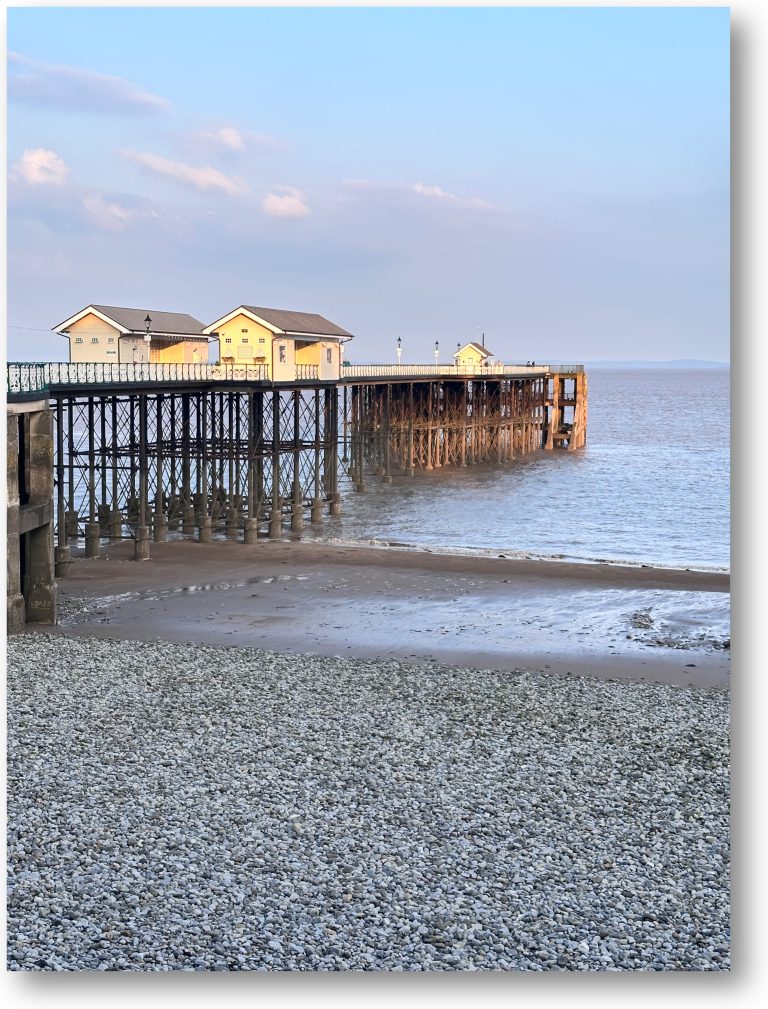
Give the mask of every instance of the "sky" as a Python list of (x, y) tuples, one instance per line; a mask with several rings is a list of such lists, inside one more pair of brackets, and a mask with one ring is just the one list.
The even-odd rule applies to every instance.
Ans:
[(436, 339), (446, 361), (459, 343), (481, 339), (501, 361), (694, 358), (726, 361), (729, 351), (729, 13), (723, 8), (17, 8), (8, 10), (8, 359), (63, 360), (68, 342), (50, 330), (90, 303), (190, 313), (207, 325), (242, 303), (320, 313), (356, 335), (345, 354), (350, 361), (395, 361), (396, 338), (402, 338), (403, 362), (431, 362)]

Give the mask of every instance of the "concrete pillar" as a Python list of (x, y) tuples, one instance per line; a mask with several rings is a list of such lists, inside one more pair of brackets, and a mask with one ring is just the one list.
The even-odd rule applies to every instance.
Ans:
[(77, 539), (79, 534), (79, 516), (77, 510), (67, 510), (65, 516), (65, 531), (68, 539)]
[(311, 523), (314, 525), (322, 524), (323, 518), (323, 503), (322, 499), (317, 497), (313, 499), (311, 507)]
[(20, 584), (21, 554), (19, 499), (19, 473), (18, 464), (19, 442), (19, 416), (9, 412), (7, 416), (7, 495), (7, 584), (6, 588), (7, 608), (7, 630), (9, 634), (22, 630), (25, 622), (25, 603)]
[(195, 509), (187, 505), (184, 506), (182, 514), (182, 534), (187, 535), (194, 535), (196, 523), (195, 522)]
[(110, 505), (102, 503), (97, 506), (98, 523), (100, 528), (100, 534), (104, 536), (108, 535), (110, 514)]
[(122, 538), (122, 516), (119, 510), (114, 509), (110, 512), (108, 524), (108, 530), (110, 542), (119, 542)]
[(165, 542), (167, 538), (167, 521), (164, 512), (155, 511), (152, 516), (153, 524), (153, 536), (154, 542)]
[(71, 565), (71, 551), (67, 545), (62, 547), (56, 547), (54, 551), (54, 558), (55, 568), (54, 572), (57, 579), (69, 577)]
[(150, 560), (150, 532), (149, 527), (139, 525), (136, 529), (134, 548), (134, 559), (137, 561)]
[(211, 518), (205, 514), (199, 519), (198, 530), (198, 541), (202, 543), (207, 543), (212, 541), (212, 527)]
[(100, 527), (98, 522), (88, 522), (85, 526), (85, 558), (98, 558), (100, 555)]
[(292, 504), (291, 517), (291, 532), (298, 532), (302, 531), (304, 527), (303, 508), (303, 503), (294, 500)]
[(240, 515), (236, 508), (230, 507), (227, 514), (225, 534), (227, 540), (236, 540), (238, 537), (240, 521)]
[(275, 508), (273, 507), (270, 517), (269, 524), (269, 539), (280, 539), (282, 535), (282, 522), (281, 507)]
[(31, 531), (27, 535), (29, 545), (26, 598), (26, 617), (28, 623), (56, 624), (57, 590), (54, 573), (54, 551), (53, 522), (49, 523)]
[(245, 520), (244, 527), (244, 538), (243, 542), (247, 544), (255, 544), (258, 539), (258, 529), (259, 523), (257, 519), (253, 518), (249, 518)]
[(341, 495), (339, 492), (335, 492), (331, 495), (329, 512), (331, 516), (340, 516), (342, 511), (341, 502)]

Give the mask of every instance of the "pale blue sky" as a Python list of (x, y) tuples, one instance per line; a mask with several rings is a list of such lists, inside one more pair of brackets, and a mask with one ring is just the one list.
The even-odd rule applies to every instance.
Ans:
[(690, 357), (727, 360), (729, 333), (729, 29), (727, 8), (333, 9), (51, 8), (9, 10), (9, 358), (61, 357), (67, 342), (45, 331), (90, 302), (189, 312), (207, 323), (243, 302), (322, 313), (356, 334), (351, 360), (391, 360), (398, 335), (409, 361), (428, 361), (436, 338), (448, 353), (483, 330), (490, 349), (505, 360)]

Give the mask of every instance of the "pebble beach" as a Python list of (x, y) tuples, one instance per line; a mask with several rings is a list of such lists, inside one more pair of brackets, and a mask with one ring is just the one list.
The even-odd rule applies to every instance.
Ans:
[(284, 654), (255, 649), (30, 633), (8, 640), (8, 965), (11, 970), (548, 971), (704, 971), (729, 969), (728, 693), (724, 690), (442, 665)]

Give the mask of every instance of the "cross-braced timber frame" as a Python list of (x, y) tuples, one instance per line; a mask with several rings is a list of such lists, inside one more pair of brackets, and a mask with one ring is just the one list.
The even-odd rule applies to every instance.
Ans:
[(58, 574), (67, 574), (70, 541), (84, 537), (86, 557), (99, 556), (102, 541), (134, 538), (136, 559), (149, 557), (150, 541), (163, 542), (170, 533), (193, 536), (205, 543), (218, 536), (254, 543), (260, 535), (279, 539), (287, 529), (298, 536), (307, 522), (318, 526), (327, 514), (341, 514), (340, 480), (346, 474), (358, 492), (372, 476), (389, 482), (393, 475), (481, 464), (504, 464), (543, 448), (577, 449), (586, 443), (587, 376), (576, 368), (544, 375), (520, 376), (353, 377), (339, 383), (296, 382), (277, 385), (267, 382), (76, 386), (50, 386), (55, 435), (55, 491)]

